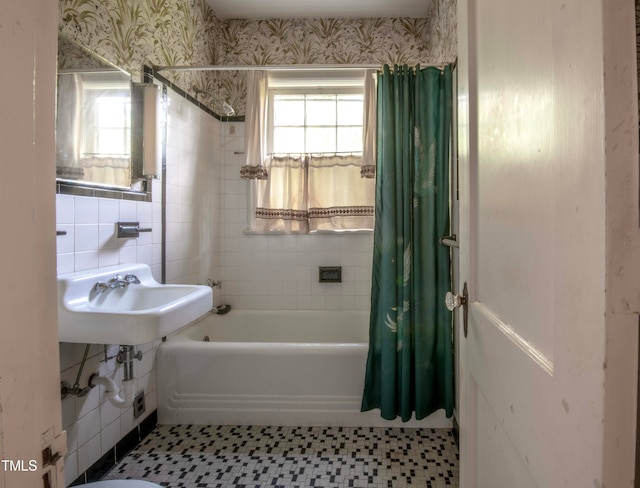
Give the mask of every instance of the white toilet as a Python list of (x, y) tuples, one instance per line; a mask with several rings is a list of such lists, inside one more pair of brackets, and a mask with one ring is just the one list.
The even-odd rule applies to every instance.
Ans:
[(103, 481), (94, 482), (86, 484), (80, 485), (79, 484), (79, 488), (85, 487), (88, 488), (162, 488), (160, 485), (153, 483), (145, 481), (135, 480), (105, 480)]

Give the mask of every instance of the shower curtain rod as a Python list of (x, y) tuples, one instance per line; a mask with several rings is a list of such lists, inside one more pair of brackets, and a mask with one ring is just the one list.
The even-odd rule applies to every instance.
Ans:
[(214, 65), (192, 66), (152, 66), (155, 71), (175, 70), (180, 71), (241, 71), (262, 70), (305, 70), (338, 69), (378, 69), (382, 66), (371, 64), (293, 64), (289, 65)]
[[(168, 70), (181, 71), (240, 71), (263, 70), (283, 71), (284, 70), (301, 70), (299, 71), (346, 69), (381, 69), (383, 65), (377, 64), (292, 64), (288, 65), (213, 65), (191, 66), (178, 65), (176, 66), (167, 66), (151, 65), (155, 71), (164, 71)], [(418, 64), (423, 68), (432, 67), (443, 69), (448, 63), (443, 64)]]

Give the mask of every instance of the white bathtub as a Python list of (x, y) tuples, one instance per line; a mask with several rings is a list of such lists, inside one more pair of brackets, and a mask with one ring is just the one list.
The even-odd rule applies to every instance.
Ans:
[(226, 315), (210, 314), (162, 344), (157, 355), (158, 387), (158, 419), (161, 424), (324, 426), (386, 426), (395, 425), (437, 428), (452, 426), (441, 411), (421, 421), (402, 423), (398, 420), (390, 422), (380, 418), (378, 410), (360, 413), (360, 403), (363, 390), (368, 338), (368, 312), (267, 311), (233, 310)]

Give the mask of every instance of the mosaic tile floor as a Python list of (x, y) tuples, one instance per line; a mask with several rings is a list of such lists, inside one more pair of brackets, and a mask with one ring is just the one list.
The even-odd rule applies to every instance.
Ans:
[(245, 488), (270, 487), (274, 488), (341, 487), (424, 487), (437, 488), (458, 486), (458, 450), (452, 434), (449, 430), (432, 429), (309, 427), (203, 426), (159, 426), (108, 474), (104, 479), (142, 479), (173, 488)]

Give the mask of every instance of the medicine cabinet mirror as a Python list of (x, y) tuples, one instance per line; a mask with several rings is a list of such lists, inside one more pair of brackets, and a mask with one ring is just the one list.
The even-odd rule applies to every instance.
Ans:
[(132, 112), (136, 110), (137, 103), (132, 100), (132, 80), (130, 74), (87, 50), (60, 34), (58, 44), (58, 72), (56, 138), (56, 178), (58, 182), (76, 186), (145, 192), (147, 183), (136, 177), (136, 166), (132, 160), (132, 139), (133, 135)]

